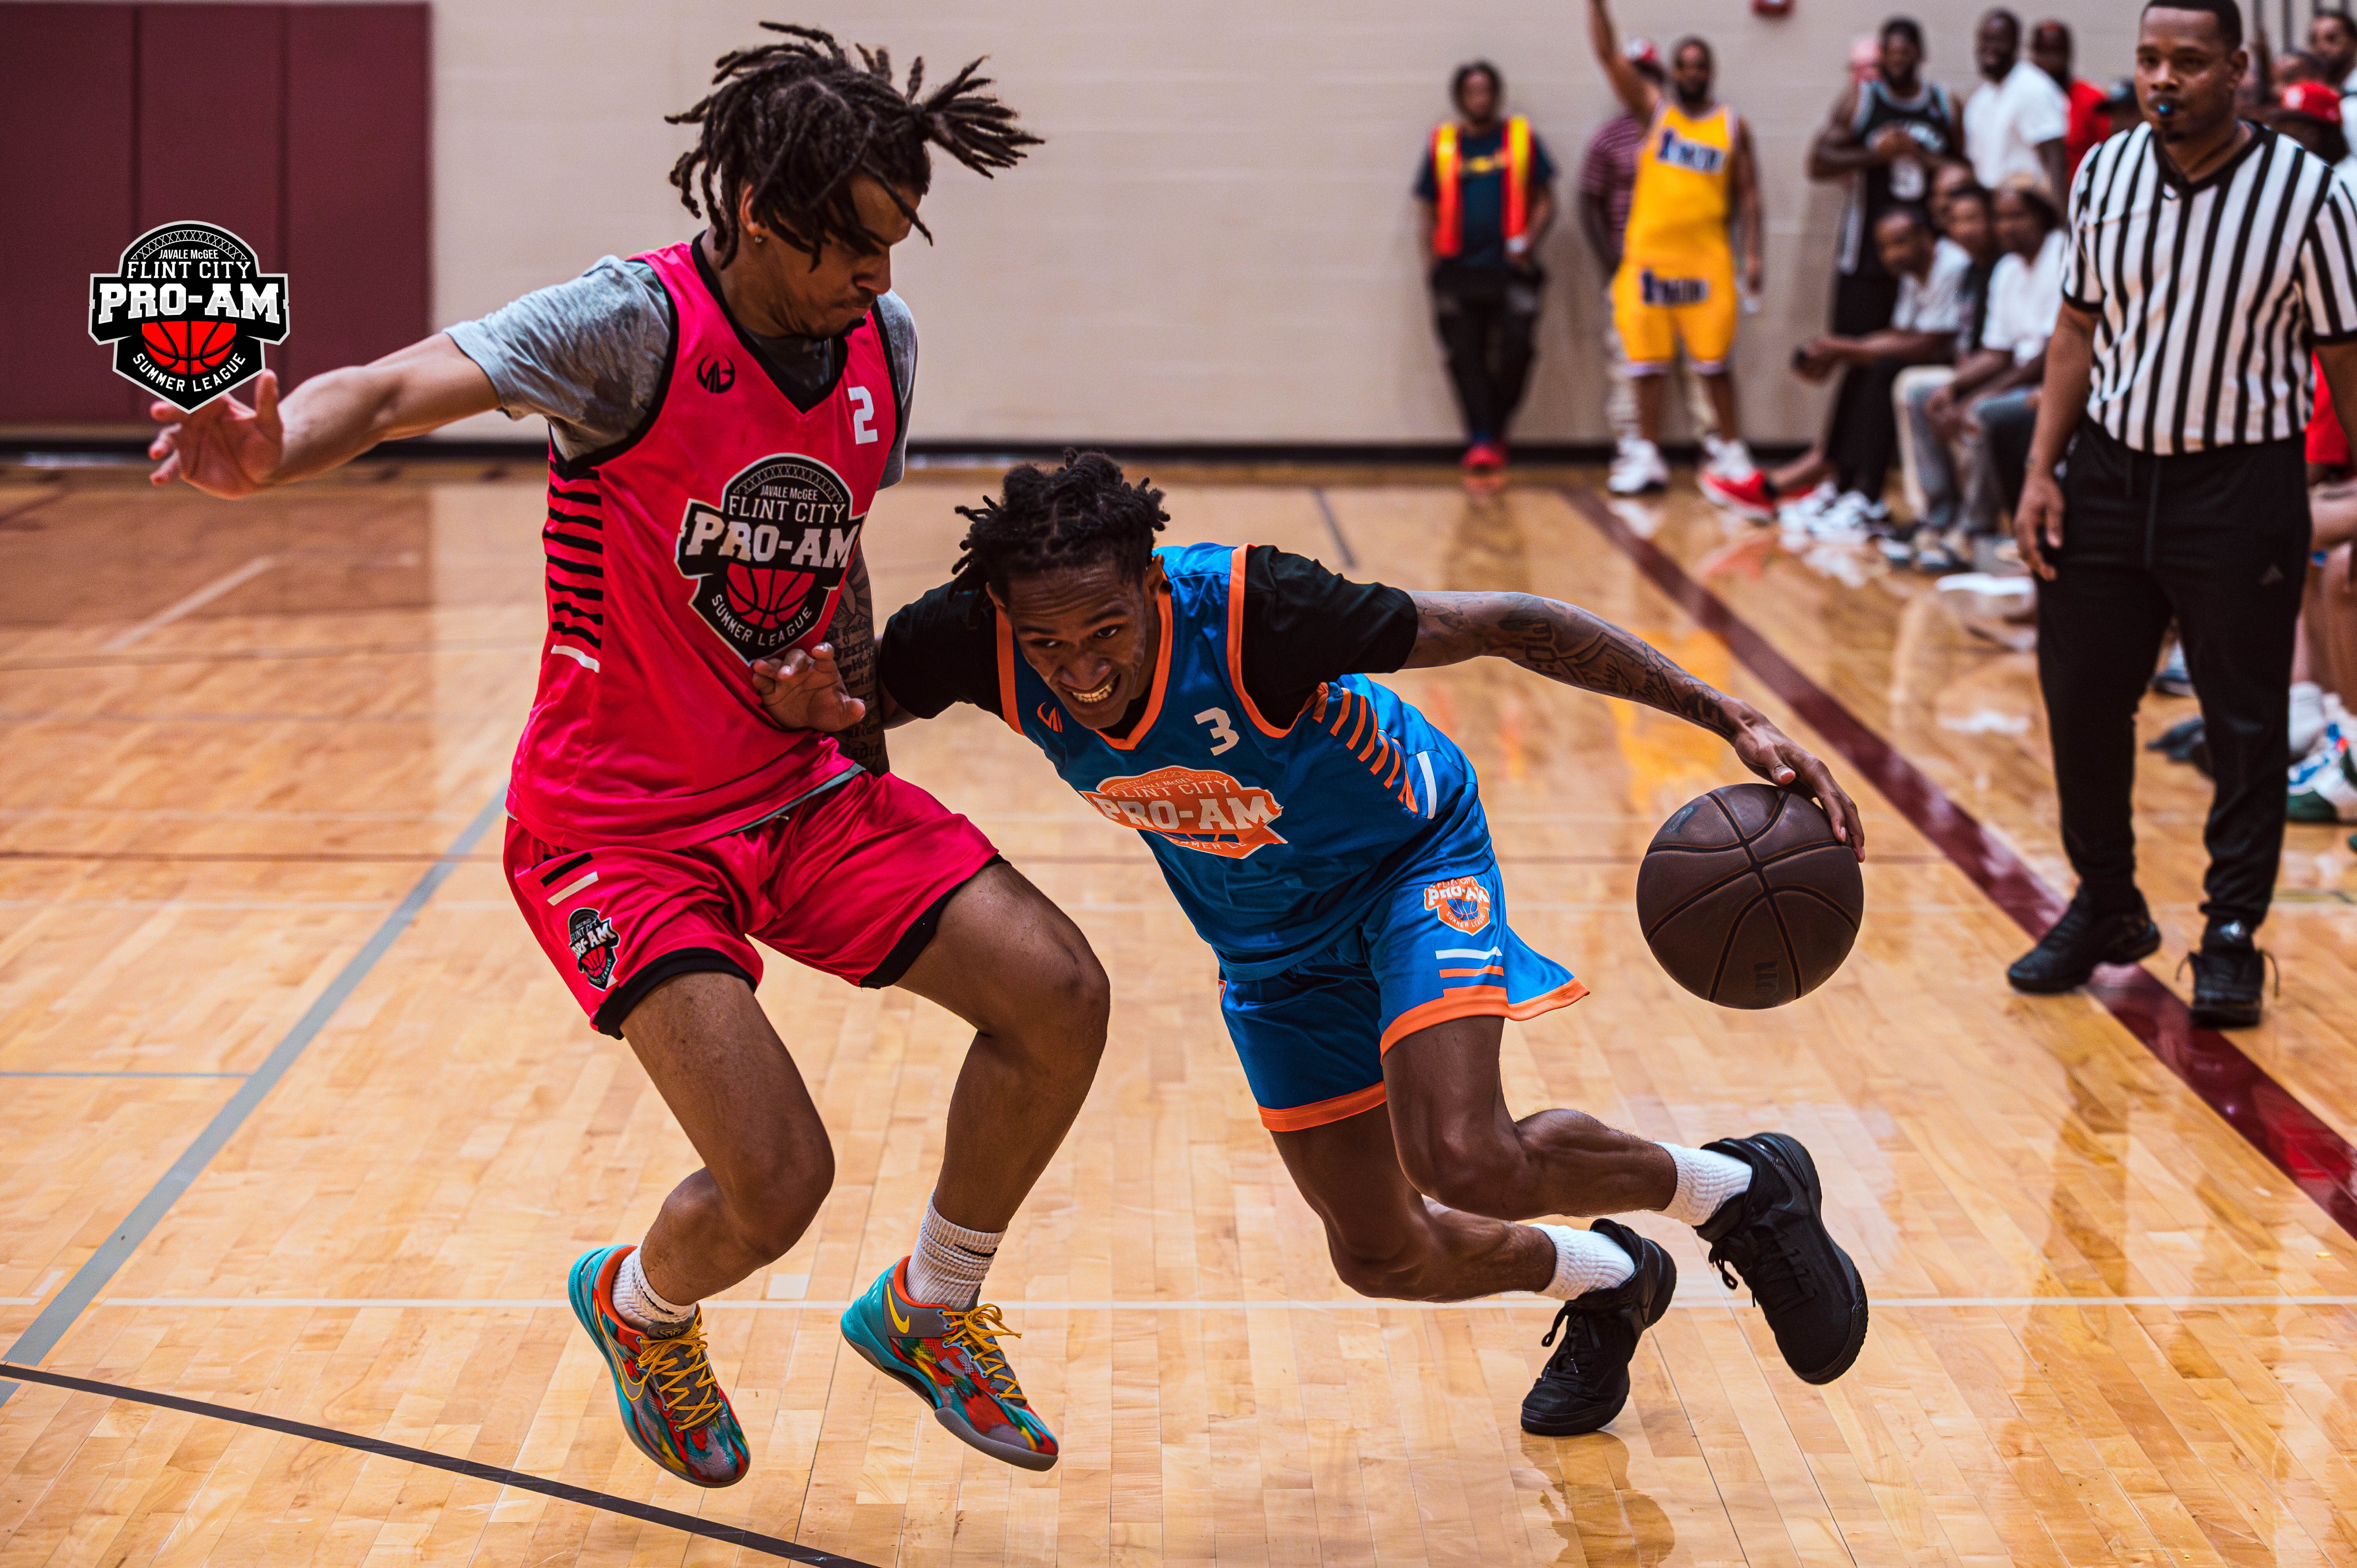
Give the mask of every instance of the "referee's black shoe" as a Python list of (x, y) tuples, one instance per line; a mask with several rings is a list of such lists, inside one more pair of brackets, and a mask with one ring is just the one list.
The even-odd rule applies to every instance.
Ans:
[(2033, 949), (2008, 967), (2006, 977), (2016, 990), (2037, 994), (2062, 993), (2085, 983), (2098, 965), (2133, 962), (2157, 950), (2162, 938), (2140, 896), (2131, 909), (2098, 915), (2087, 905), (2083, 889)]
[(1823, 1385), (1851, 1368), (1863, 1347), (1868, 1325), (1867, 1295), (1853, 1261), (1831, 1238), (1821, 1219), (1822, 1189), (1812, 1158), (1797, 1139), (1767, 1132), (1749, 1137), (1706, 1143), (1705, 1149), (1742, 1160), (1753, 1169), (1749, 1189), (1728, 1199), (1697, 1230), (1710, 1245), (1708, 1259), (1731, 1290), (1738, 1275), (1749, 1286), (1790, 1368), (1805, 1382)]
[(2250, 929), (2240, 920), (2210, 923), (2200, 948), (2188, 956), (2194, 976), (2194, 996), (2190, 1012), (2197, 1026), (2219, 1029), (2254, 1026), (2260, 1021), (2267, 954), (2255, 947)]
[(1642, 1331), (1662, 1317), (1675, 1290), (1676, 1270), (1664, 1249), (1613, 1220), (1598, 1219), (1590, 1227), (1629, 1252), (1636, 1265), (1632, 1275), (1619, 1285), (1589, 1291), (1564, 1303), (1542, 1344), (1556, 1347), (1522, 1404), (1521, 1423), (1524, 1431), (1536, 1435), (1568, 1436), (1599, 1430), (1622, 1410), (1630, 1392), (1629, 1367)]

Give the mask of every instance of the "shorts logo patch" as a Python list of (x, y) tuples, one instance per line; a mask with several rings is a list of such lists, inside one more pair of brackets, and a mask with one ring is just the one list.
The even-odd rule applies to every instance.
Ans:
[(1674, 278), (1659, 276), (1649, 268), (1640, 270), (1641, 302), (1645, 306), (1674, 307), (1700, 305), (1709, 300), (1709, 280), (1699, 278)]
[(601, 991), (610, 988), (613, 977), (618, 938), (611, 922), (592, 908), (574, 910), (568, 919), (568, 941), (580, 972), (590, 983)]
[(1490, 924), (1491, 917), (1491, 895), (1485, 886), (1476, 878), (1461, 877), (1427, 886), (1423, 903), (1443, 924), (1469, 935), (1479, 933)]
[(1286, 842), (1268, 825), (1283, 812), (1282, 805), (1264, 788), (1242, 784), (1226, 773), (1172, 766), (1138, 776), (1105, 778), (1094, 790), (1082, 790), (1083, 798), (1114, 824), (1159, 834), (1176, 845), (1232, 858), (1245, 858), (1262, 847)]
[(826, 627), (865, 521), (851, 514), (853, 498), (847, 484), (824, 463), (802, 456), (780, 455), (758, 459), (728, 481), (718, 507), (691, 499), (683, 517), (676, 546), (676, 569), (694, 585), (691, 603), (702, 618), (746, 661), (774, 655)]

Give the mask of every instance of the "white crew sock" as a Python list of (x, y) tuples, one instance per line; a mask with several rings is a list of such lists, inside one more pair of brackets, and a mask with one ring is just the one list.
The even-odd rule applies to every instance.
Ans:
[(668, 1337), (683, 1332), (696, 1316), (694, 1305), (676, 1305), (657, 1294), (648, 1283), (641, 1265), (642, 1249), (633, 1249), (625, 1258), (618, 1270), (613, 1289), (613, 1305), (618, 1315), (641, 1332), (656, 1337)]
[(917, 1304), (963, 1308), (973, 1306), (1005, 1232), (970, 1230), (945, 1220), (930, 1200), (907, 1271), (909, 1297)]
[(1555, 1270), (1553, 1281), (1540, 1291), (1544, 1296), (1566, 1301), (1593, 1290), (1611, 1288), (1628, 1280), (1634, 1273), (1635, 1261), (1615, 1241), (1590, 1230), (1540, 1223), (1534, 1228), (1546, 1234), (1555, 1247)]
[(1726, 1200), (1747, 1190), (1752, 1181), (1751, 1166), (1728, 1155), (1667, 1144), (1658, 1145), (1671, 1155), (1676, 1169), (1676, 1189), (1671, 1202), (1661, 1211), (1669, 1217), (1695, 1228), (1705, 1224)]

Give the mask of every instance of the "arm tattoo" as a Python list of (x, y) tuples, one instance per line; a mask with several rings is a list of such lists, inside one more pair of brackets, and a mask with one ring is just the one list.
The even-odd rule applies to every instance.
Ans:
[(1512, 593), (1420, 593), (1414, 596), (1419, 614), (1418, 638), (1411, 666), (1450, 664), (1480, 655), (1497, 655), (1558, 682), (1647, 705), (1676, 715), (1726, 736), (1734, 734), (1725, 695), (1691, 675), (1650, 645), (1580, 607), (1531, 595)]
[(842, 753), (878, 776), (890, 772), (884, 734), (884, 716), (877, 675), (877, 641), (869, 581), (863, 551), (856, 553), (846, 574), (828, 639), (835, 650), (837, 667), (850, 694), (866, 703), (866, 714), (855, 725), (834, 735)]

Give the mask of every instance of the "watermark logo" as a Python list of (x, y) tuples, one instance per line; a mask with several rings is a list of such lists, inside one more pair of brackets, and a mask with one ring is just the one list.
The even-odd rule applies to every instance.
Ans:
[(95, 341), (114, 346), (114, 371), (150, 393), (189, 412), (251, 380), (264, 369), (263, 345), (282, 343), (287, 334), (287, 276), (263, 274), (255, 251), (230, 231), (204, 221), (184, 220), (163, 224), (140, 236), (124, 251), (115, 274), (91, 275), (89, 331)]

